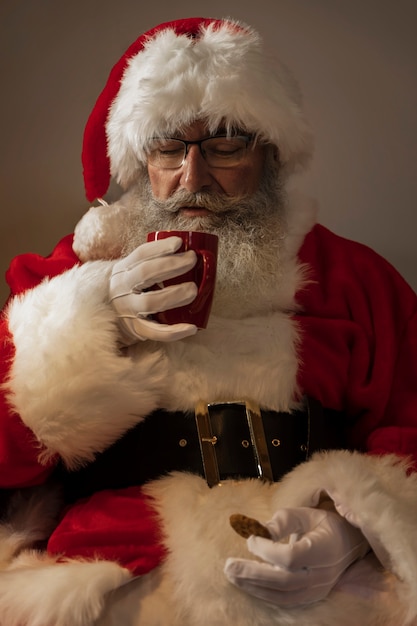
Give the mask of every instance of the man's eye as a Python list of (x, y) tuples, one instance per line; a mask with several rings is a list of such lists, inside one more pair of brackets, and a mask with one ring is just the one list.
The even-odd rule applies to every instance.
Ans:
[(162, 144), (157, 147), (156, 150), (161, 156), (166, 155), (173, 155), (181, 153), (183, 150), (183, 146), (176, 143), (165, 143), (167, 144)]
[(213, 150), (219, 153), (224, 153), (226, 154), (235, 152), (235, 151), (241, 149), (238, 147), (233, 145), (225, 144), (224, 145), (220, 145), (213, 148)]
[(182, 148), (176, 148), (160, 148), (159, 147), (158, 152), (160, 156), (174, 156), (183, 152)]
[(213, 155), (221, 157), (226, 157), (231, 156), (236, 154), (243, 149), (242, 146), (230, 142), (226, 142), (221, 144), (217, 144), (209, 147), (209, 152)]

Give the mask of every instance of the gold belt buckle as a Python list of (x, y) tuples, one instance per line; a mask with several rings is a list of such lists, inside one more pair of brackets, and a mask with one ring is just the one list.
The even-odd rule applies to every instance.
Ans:
[(209, 410), (211, 406), (230, 404), (238, 404), (245, 407), (246, 416), (249, 429), (252, 447), (256, 463), (259, 478), (273, 482), (274, 478), (263, 425), (263, 421), (260, 406), (255, 402), (250, 400), (235, 402), (225, 402), (207, 403), (199, 400), (195, 408), (195, 417), (205, 477), (209, 487), (220, 484), (220, 476), (215, 447), (218, 441), (217, 435), (213, 434), (212, 429)]

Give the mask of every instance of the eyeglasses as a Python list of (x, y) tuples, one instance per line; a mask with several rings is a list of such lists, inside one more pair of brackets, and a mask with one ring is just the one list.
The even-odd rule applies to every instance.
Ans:
[(240, 135), (231, 136), (223, 135), (218, 135), (195, 141), (188, 141), (171, 138), (155, 138), (152, 142), (147, 152), (147, 158), (148, 164), (161, 169), (173, 169), (180, 168), (183, 164), (187, 156), (190, 146), (194, 145), (198, 146), (203, 157), (209, 166), (215, 168), (232, 168), (240, 164), (244, 159), (246, 155), (248, 146), (253, 138), (252, 136)]

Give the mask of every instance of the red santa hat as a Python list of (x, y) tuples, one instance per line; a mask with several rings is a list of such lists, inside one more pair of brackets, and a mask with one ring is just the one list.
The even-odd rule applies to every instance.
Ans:
[(242, 127), (279, 147), (280, 165), (289, 172), (304, 167), (312, 153), (312, 136), (303, 115), (298, 87), (286, 68), (277, 63), (273, 70), (268, 65), (258, 33), (251, 28), (237, 21), (196, 17), (164, 23), (143, 34), (131, 45), (112, 69), (107, 82), (94, 107), (85, 128), (82, 156), (86, 194), (89, 200), (102, 197), (107, 191), (112, 175), (124, 189), (133, 182), (139, 165), (146, 162), (146, 148), (154, 136), (169, 136), (197, 118), (206, 120), (211, 131), (223, 123), (227, 128)]

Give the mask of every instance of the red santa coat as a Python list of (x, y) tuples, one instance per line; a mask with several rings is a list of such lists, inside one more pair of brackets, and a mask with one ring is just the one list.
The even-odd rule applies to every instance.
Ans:
[[(92, 459), (95, 453), (106, 448), (126, 430), (159, 406), (171, 410), (189, 410), (201, 396), (209, 400), (241, 398), (251, 383), (261, 404), (277, 410), (291, 410), (303, 392), (321, 401), (325, 407), (346, 411), (351, 449), (375, 454), (394, 453), (417, 461), (417, 375), (413, 365), (417, 350), (416, 295), (389, 264), (365, 246), (338, 237), (317, 224), (307, 234), (294, 228), (292, 245), (285, 260), (290, 278), (283, 286), (277, 313), (255, 314), (241, 321), (214, 318), (207, 330), (190, 340), (164, 347), (164, 354), (138, 346), (130, 357), (121, 357), (116, 345), (117, 329), (111, 308), (103, 299), (112, 262), (89, 259), (80, 265), (69, 236), (61, 241), (48, 259), (26, 254), (13, 261), (7, 276), (14, 297), (2, 317), (3, 379), (0, 450), (1, 487), (28, 486), (44, 482), (60, 455), (70, 467)], [(377, 537), (378, 554), (404, 582), (406, 599), (397, 610), (417, 615), (410, 599), (417, 564), (414, 557), (401, 558), (416, 541), (409, 529), (414, 514), (409, 505), (415, 500), (416, 481), (391, 459), (382, 460), (341, 452), (314, 459), (294, 471), (283, 481), (278, 499), (268, 491), (268, 506), (257, 506), (252, 483), (244, 486), (248, 512), (266, 518), (280, 506), (313, 506), (323, 490)], [(137, 574), (146, 572), (159, 564), (164, 554), (153, 520), (154, 510), (158, 512), (169, 553), (165, 571), (192, 588), (194, 577), (183, 564), (175, 561), (186, 549), (176, 529), (181, 527), (185, 510), (197, 507), (188, 494), (206, 489), (200, 477), (186, 477), (181, 484), (174, 475), (146, 487), (98, 494), (67, 511), (50, 541), (50, 551), (115, 560)], [(299, 613), (289, 614), (253, 603), (239, 610), (242, 601), (229, 601), (235, 590), (228, 587), (227, 617), (207, 622), (222, 624), (238, 619), (241, 624), (303, 623)], [(342, 625), (343, 598), (337, 608), (320, 608), (305, 615), (308, 624), (322, 623), (323, 616), (335, 615)], [(379, 528), (383, 502), (389, 491), (389, 505), (404, 513), (404, 518), (386, 520)], [(184, 602), (190, 624), (205, 624), (207, 619), (188, 599)], [(130, 576), (123, 570), (103, 586), (105, 591), (119, 585)], [(382, 500), (377, 506), (366, 506), (367, 490), (371, 484)], [(200, 379), (190, 375), (203, 354), (207, 365)], [(168, 597), (180, 597), (163, 586), (162, 596), (170, 612)], [(367, 604), (368, 623), (382, 619), (378, 608), (373, 617)], [(194, 526), (186, 531), (191, 545), (198, 534)], [(226, 343), (229, 348), (220, 362), (217, 350)], [(352, 496), (360, 478), (367, 486)], [(155, 614), (155, 602), (150, 601), (148, 619)], [(214, 595), (218, 604), (223, 592), (220, 588)], [(170, 480), (177, 480), (175, 490), (168, 488)], [(232, 363), (238, 368), (228, 381)], [(270, 487), (256, 485), (256, 494)], [(201, 555), (207, 560), (213, 546)], [(250, 368), (242, 362), (249, 355)], [(0, 615), (3, 608), (0, 584)], [(38, 358), (33, 366), (34, 347)], [(23, 616), (15, 609), (16, 620)]]

